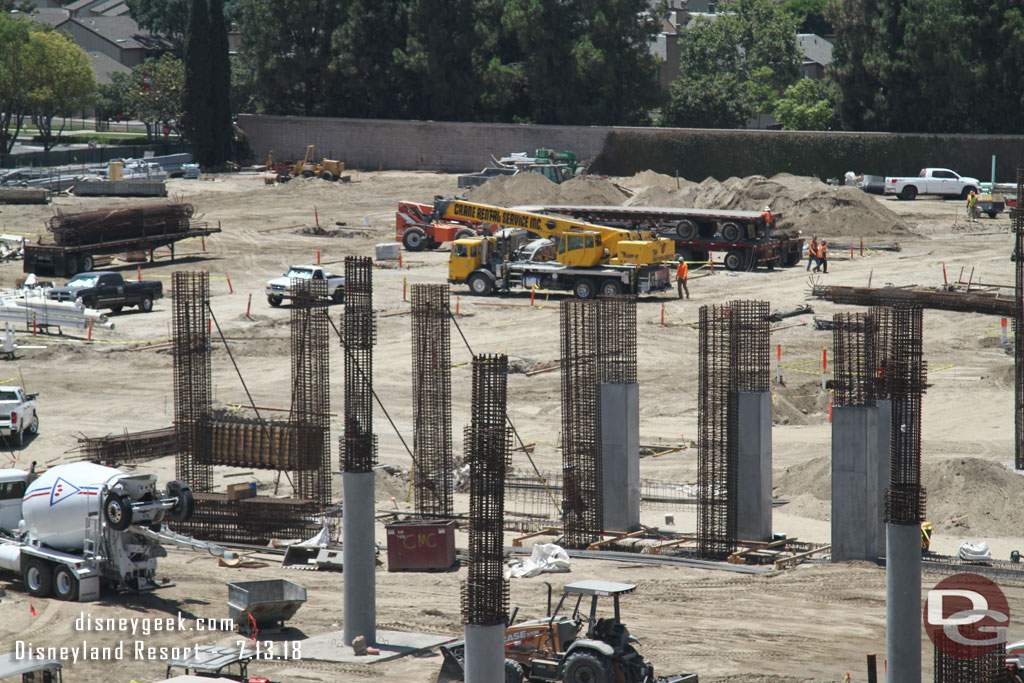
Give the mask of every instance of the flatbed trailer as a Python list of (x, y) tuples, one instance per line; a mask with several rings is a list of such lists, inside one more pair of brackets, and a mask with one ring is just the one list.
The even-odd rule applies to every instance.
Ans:
[[(515, 261), (504, 264), (503, 276), (495, 281), (495, 290), (500, 291), (509, 291), (517, 288), (571, 291), (578, 298), (592, 298), (598, 295), (611, 296), (622, 294), (647, 295), (671, 289), (673, 269), (663, 265), (638, 266), (633, 264), (578, 267), (566, 266), (555, 261), (543, 262), (520, 262)], [(470, 286), (474, 293), (482, 293), (475, 290), (471, 281)]]
[(51, 239), (44, 240), (41, 235), (36, 243), (26, 243), (24, 247), (23, 272), (60, 277), (70, 277), (80, 272), (93, 271), (94, 256), (137, 251), (148, 252), (151, 262), (155, 248), (170, 246), (172, 262), (174, 258), (174, 244), (181, 240), (204, 237), (221, 231), (220, 227), (210, 227), (205, 223), (192, 223), (186, 231), (158, 231), (146, 232), (144, 227), (140, 229), (141, 234), (130, 238), (90, 242), (77, 241), (69, 244), (58, 244)]
[[(674, 240), (677, 254), (687, 261), (710, 261), (714, 252), (724, 252), (723, 265), (729, 270), (752, 270), (760, 265), (769, 268), (796, 266), (802, 258), (803, 240), (798, 231), (778, 231), (767, 225), (762, 213), (754, 211), (734, 211), (710, 209), (660, 207), (542, 205), (515, 207), (523, 211), (560, 214), (587, 222), (631, 229), (646, 227)], [(781, 214), (773, 213), (774, 220), (781, 218)]]

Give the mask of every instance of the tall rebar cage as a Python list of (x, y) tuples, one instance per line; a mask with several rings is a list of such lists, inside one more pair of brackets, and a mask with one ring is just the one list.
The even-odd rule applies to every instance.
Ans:
[(890, 485), (886, 493), (886, 521), (893, 524), (918, 525), (924, 520), (926, 491), (921, 485), (921, 402), (926, 380), (926, 367), (923, 357), (922, 343), (923, 333), (923, 316), (921, 307), (895, 307), (892, 312), (891, 357), (886, 369), (891, 405), (890, 446)]
[(173, 315), (172, 339), (173, 359), (174, 422), (179, 448), (175, 461), (175, 478), (188, 482), (194, 491), (205, 492), (212, 490), (212, 468), (204, 463), (210, 447), (208, 430), (204, 428), (205, 418), (210, 410), (212, 398), (211, 362), (208, 313), (209, 289), (208, 273), (176, 271), (172, 275), (172, 293)]
[(637, 379), (637, 330), (636, 297), (631, 294), (598, 298), (598, 381), (613, 383), (635, 383)]
[(875, 406), (878, 373), (876, 332), (877, 328), (874, 316), (870, 313), (835, 313), (833, 321), (834, 377), (833, 382), (835, 406)]
[(290, 421), (298, 431), (296, 459), (300, 462), (320, 462), (319, 468), (297, 470), (292, 474), (296, 496), (326, 506), (331, 502), (331, 467), (329, 409), (329, 341), (328, 294), (326, 281), (292, 278), (289, 284), (294, 297), (290, 317), (292, 398)]
[(1013, 316), (1015, 375), (1014, 405), (1015, 425), (1015, 448), (1014, 455), (1015, 469), (1019, 470), (1024, 469), (1024, 317), (1024, 254), (1024, 207), (1020, 206), (1021, 199), (1024, 195), (1024, 168), (1018, 168), (1016, 177), (1018, 204), (1012, 211), (1015, 240), (1015, 312)]
[[(991, 652), (979, 657), (969, 658), (966, 653), (960, 655), (955, 649), (949, 653), (934, 647), (933, 666), (933, 683), (1008, 683), (1005, 660), (1006, 654), (1004, 648), (997, 648)], [(948, 643), (947, 648), (955, 648), (956, 644)]]
[(705, 305), (700, 308), (698, 356), (699, 369), (698, 390), (698, 552), (703, 558), (722, 559), (733, 552), (737, 542), (737, 440), (731, 437), (737, 430), (738, 397), (731, 329), (731, 308), (727, 306)]
[(888, 382), (886, 380), (887, 373), (886, 369), (890, 361), (891, 351), (892, 309), (888, 307), (870, 307), (868, 313), (875, 319), (875, 360), (876, 366), (874, 377), (873, 391), (876, 401), (890, 399)]
[(599, 304), (596, 300), (568, 299), (560, 303), (561, 345), (562, 450), (563, 474), (562, 510), (564, 533), (562, 543), (570, 549), (584, 548), (599, 539), (603, 530), (602, 499), (602, 475), (598, 418), (600, 414), (599, 397)]
[(373, 392), (372, 386), (373, 356), (372, 351), (375, 340), (376, 327), (372, 303), (372, 258), (347, 256), (345, 260), (346, 307), (342, 319), (341, 340), (345, 353), (344, 390), (344, 434), (341, 439), (342, 451), (342, 471), (347, 472), (370, 472), (376, 461), (376, 438), (373, 433), (372, 416)]
[(444, 284), (415, 284), (411, 286), (414, 452), (416, 456), (413, 486), (416, 515), (428, 518), (450, 518), (453, 512), (453, 464), (452, 460), (449, 286)]
[(770, 306), (768, 301), (739, 300), (730, 302), (729, 327), (730, 342), (735, 378), (735, 391), (766, 392), (770, 390), (771, 373), (770, 364), (770, 328), (769, 324)]
[(488, 625), (504, 623), (507, 617), (508, 585), (504, 578), (504, 482), (510, 454), (511, 434), (506, 422), (508, 357), (501, 355), (481, 355), (474, 357), (472, 371), (471, 425), (464, 432), (465, 458), (470, 467), (470, 490), (468, 574), (461, 591), (463, 620), (465, 624)]

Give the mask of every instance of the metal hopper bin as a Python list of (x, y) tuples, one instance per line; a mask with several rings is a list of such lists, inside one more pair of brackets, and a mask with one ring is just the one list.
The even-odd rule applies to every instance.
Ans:
[(307, 599), (306, 587), (284, 579), (263, 580), (228, 583), (228, 605), (229, 617), (233, 619), (237, 629), (247, 634), (251, 634), (254, 623), (260, 629), (277, 626), (283, 628), (285, 621), (293, 616)]

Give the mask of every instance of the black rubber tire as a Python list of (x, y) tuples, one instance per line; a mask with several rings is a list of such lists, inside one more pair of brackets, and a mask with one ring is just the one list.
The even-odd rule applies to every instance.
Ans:
[(728, 242), (739, 242), (742, 238), (743, 234), (743, 230), (740, 224), (731, 221), (723, 224), (722, 223), (721, 230), (722, 239)]
[(523, 683), (524, 675), (522, 666), (518, 663), (509, 659), (505, 659), (504, 666), (504, 683)]
[(50, 595), (53, 587), (53, 571), (50, 564), (39, 558), (32, 558), (26, 561), (23, 573), (23, 579), (30, 594), (35, 597), (46, 597)]
[(573, 287), (574, 296), (579, 299), (590, 299), (594, 298), (597, 292), (597, 288), (592, 280), (588, 278), (583, 278), (577, 280)]
[(277, 182), (282, 184), (291, 181), (291, 175), (287, 173), (280, 173), (277, 177)]
[(494, 275), (487, 271), (476, 271), (467, 278), (467, 283), (472, 294), (479, 296), (488, 296), (493, 292), (495, 284), (495, 279)]
[(734, 249), (726, 253), (723, 263), (726, 269), (730, 271), (739, 271), (744, 269), (747, 260), (744, 253), (740, 250)]
[(611, 683), (615, 680), (611, 664), (606, 657), (598, 653), (590, 651), (574, 652), (567, 658), (562, 679), (563, 683)]
[(93, 297), (88, 297), (83, 299), (83, 305), (87, 308), (93, 309), (97, 309), (97, 300)]
[(106, 497), (103, 506), (103, 513), (106, 521), (111, 528), (117, 531), (124, 531), (131, 525), (133, 515), (131, 505), (131, 501), (129, 497), (115, 492), (109, 492)]
[(79, 585), (79, 580), (73, 571), (65, 565), (58, 565), (53, 573), (53, 593), (58, 599), (68, 601), (74, 601), (78, 599)]
[(112, 306), (110, 310), (111, 310), (112, 313), (119, 313), (123, 310), (123, 306), (117, 305), (119, 306)]
[(340, 286), (335, 289), (335, 290), (332, 296), (332, 301), (335, 303), (344, 303), (344, 288)]
[(79, 272), (78, 267), (78, 258), (73, 254), (65, 257), (65, 271), (67, 276), (69, 277), (73, 276)]
[(334, 174), (329, 171), (325, 170), (321, 172), (320, 177), (321, 179), (329, 182), (335, 180)]
[(999, 211), (988, 211), (987, 214), (991, 219), (993, 219), (997, 218), (998, 212)]
[(696, 238), (699, 230), (698, 226), (694, 221), (687, 219), (682, 219), (676, 226), (676, 233), (679, 238), (685, 240), (692, 240)]
[(303, 178), (312, 178), (314, 175), (313, 171), (309, 170), (303, 170), (301, 174)]
[(81, 267), (83, 272), (91, 272), (93, 269), (95, 264), (93, 256), (88, 254), (83, 254), (80, 258)]
[(971, 186), (965, 186), (961, 191), (960, 195), (960, 199), (966, 200), (969, 195), (972, 191), (976, 193), (980, 193), (977, 187)]
[(283, 297), (279, 296), (268, 295), (267, 298), (269, 305), (276, 308), (280, 306), (283, 301)]
[(152, 297), (147, 295), (143, 297), (138, 306), (139, 310), (142, 312), (151, 312), (153, 308), (153, 301)]
[(419, 228), (414, 227), (406, 230), (402, 238), (402, 242), (407, 251), (415, 252), (422, 251), (425, 247), (427, 240), (426, 232)]
[(801, 250), (794, 248), (789, 251), (789, 253), (785, 260), (785, 266), (790, 267), (795, 266), (801, 262), (802, 256)]
[(912, 185), (906, 185), (901, 192), (899, 196), (903, 200), (910, 201), (915, 199), (918, 193), (917, 188)]
[(472, 229), (464, 228), (457, 231), (455, 236), (455, 240), (474, 237), (478, 236)]
[(601, 282), (600, 287), (600, 295), (606, 297), (619, 296), (622, 292), (622, 286), (621, 281), (609, 279)]
[(35, 435), (39, 433), (39, 421), (38, 414), (35, 414), (26, 429), (29, 433)]
[(676, 246), (676, 255), (680, 260), (689, 262), (695, 260), (693, 253), (689, 249), (683, 248)]
[(178, 498), (178, 502), (166, 512), (167, 520), (173, 522), (180, 523), (190, 519), (195, 509), (195, 501), (193, 493), (187, 483), (180, 481), (169, 481), (165, 487), (166, 496)]

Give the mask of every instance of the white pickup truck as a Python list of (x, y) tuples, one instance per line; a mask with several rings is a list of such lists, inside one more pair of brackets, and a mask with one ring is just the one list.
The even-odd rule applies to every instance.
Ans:
[(281, 277), (275, 278), (267, 282), (265, 291), (269, 305), (275, 307), (279, 306), (287, 298), (293, 298), (294, 294), (291, 290), (291, 279), (317, 280), (327, 280), (327, 294), (334, 302), (339, 303), (344, 300), (344, 292), (345, 278), (328, 272), (322, 267), (318, 265), (294, 265)]
[(886, 177), (884, 183), (884, 194), (895, 194), (904, 200), (913, 200), (918, 194), (928, 194), (966, 198), (971, 191), (979, 192), (980, 183), (978, 179), (959, 175), (952, 170), (939, 168), (926, 168), (921, 170), (917, 177)]
[(23, 446), (25, 431), (37, 435), (39, 427), (39, 420), (36, 412), (35, 395), (26, 394), (20, 386), (0, 386), (0, 435), (19, 447)]

